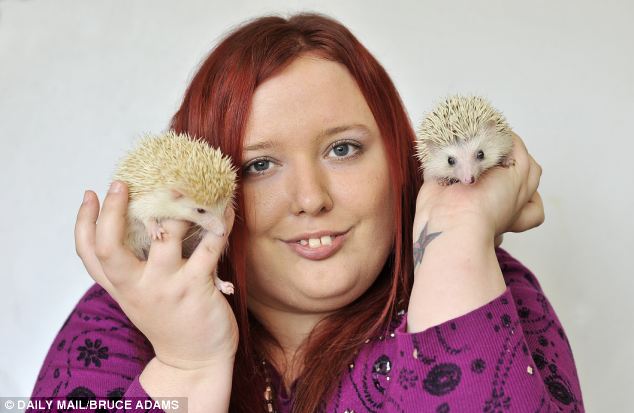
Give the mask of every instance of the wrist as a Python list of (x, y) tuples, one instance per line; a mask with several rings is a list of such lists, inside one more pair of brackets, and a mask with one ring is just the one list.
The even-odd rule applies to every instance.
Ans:
[[(223, 381), (226, 388), (230, 392), (233, 373), (234, 358), (211, 363), (202, 367), (187, 369), (172, 366), (164, 363), (156, 357), (155, 357), (148, 362), (140, 376), (139, 380), (142, 386), (151, 397), (191, 396), (208, 387), (209, 382), (213, 382), (216, 387), (221, 386)], [(226, 381), (221, 379), (226, 377)]]
[(196, 372), (203, 372), (206, 370), (210, 370), (226, 364), (231, 364), (232, 366), (235, 359), (235, 354), (218, 356), (213, 358), (199, 361), (189, 360), (184, 360), (179, 358), (167, 357), (161, 355), (155, 354), (154, 360), (155, 363), (160, 365), (166, 369), (170, 368), (179, 371), (195, 373)]
[(466, 221), (456, 220), (431, 219), (428, 223), (421, 222), (416, 230), (414, 246), (414, 283), (410, 299), (408, 321), (408, 332), (419, 332), (450, 319), (460, 316), (489, 302), (503, 292), (506, 287), (495, 251), (494, 238), (490, 229), (471, 220)]
[(454, 236), (466, 240), (488, 246), (494, 246), (494, 240), (496, 236), (495, 231), (492, 225), (485, 223), (481, 216), (476, 214), (461, 214), (457, 215), (445, 214), (429, 214), (426, 220), (416, 218), (413, 227), (413, 237), (414, 241), (418, 240), (423, 229), (428, 233), (443, 233), (443, 237)]
[(230, 377), (232, 374), (234, 359), (230, 359), (220, 362), (210, 363), (204, 366), (195, 368), (182, 368), (163, 363), (159, 358), (155, 357), (150, 360), (141, 374), (140, 379), (142, 386), (145, 379), (149, 382), (155, 378), (162, 377), (164, 378), (169, 377), (175, 382), (186, 384), (182, 387), (188, 387), (193, 385), (211, 380), (219, 376), (220, 372), (230, 372)]

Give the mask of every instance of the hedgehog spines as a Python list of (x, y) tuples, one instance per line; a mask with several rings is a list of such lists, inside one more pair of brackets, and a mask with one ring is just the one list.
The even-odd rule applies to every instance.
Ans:
[(417, 129), (416, 154), (422, 165), (426, 164), (429, 159), (432, 147), (440, 147), (455, 144), (473, 138), (486, 127), (487, 122), (491, 122), (497, 133), (510, 134), (511, 130), (503, 114), (494, 108), (487, 99), (476, 95), (450, 95), (435, 106), (433, 110), (427, 113)]
[(145, 135), (137, 143), (136, 147), (122, 160), (116, 173), (114, 179), (122, 180), (128, 184), (131, 197), (164, 188), (173, 188), (182, 191), (196, 203), (202, 205), (212, 205), (222, 200), (231, 199), (236, 188), (236, 172), (229, 157), (224, 155), (219, 149), (211, 147), (204, 140), (194, 138), (186, 133), (177, 134), (174, 130), (158, 135)]

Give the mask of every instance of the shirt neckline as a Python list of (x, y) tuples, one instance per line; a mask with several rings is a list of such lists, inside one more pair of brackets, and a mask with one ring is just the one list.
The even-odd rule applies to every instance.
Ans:
[(269, 372), (272, 386), (275, 392), (276, 398), (285, 404), (289, 404), (292, 399), (293, 399), (297, 385), (298, 379), (296, 378), (291, 384), (288, 394), (284, 385), (281, 376), (275, 367), (268, 362), (266, 367)]

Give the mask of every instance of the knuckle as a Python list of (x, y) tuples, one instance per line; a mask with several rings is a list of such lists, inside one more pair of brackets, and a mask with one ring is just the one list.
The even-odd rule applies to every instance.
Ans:
[(190, 227), (190, 223), (182, 220), (170, 219), (166, 219), (161, 222), (161, 224), (164, 228), (168, 232), (180, 237), (184, 236), (187, 231)]
[(105, 198), (103, 203), (102, 212), (109, 212), (114, 209), (118, 209), (118, 208), (121, 203), (121, 197), (117, 194), (113, 194), (109, 193)]
[(79, 208), (77, 214), (76, 225), (81, 225), (83, 224), (90, 219), (90, 218), (92, 214), (91, 208), (92, 210), (93, 206), (89, 204), (82, 204)]
[(113, 254), (113, 249), (111, 246), (104, 244), (100, 244), (96, 246), (95, 251), (95, 255), (101, 260), (106, 260), (112, 256)]
[(215, 256), (216, 256), (220, 255), (221, 249), (220, 244), (217, 242), (212, 242), (208, 240), (204, 243), (204, 247), (206, 251)]
[(170, 295), (178, 302), (182, 301), (188, 296), (189, 292), (189, 288), (187, 284), (186, 283), (182, 283), (182, 284), (173, 288), (173, 290)]
[(104, 282), (104, 278), (102, 274), (97, 271), (90, 269), (88, 263), (84, 262), (84, 266), (86, 267), (88, 273), (93, 280), (100, 285), (105, 289), (107, 289), (105, 287), (106, 283)]
[(131, 285), (130, 285), (128, 277), (123, 276), (119, 275), (115, 275), (110, 273), (105, 276), (113, 286), (119, 289), (124, 290), (128, 290), (127, 292), (131, 297), (138, 296), (138, 294), (134, 294), (134, 291)]
[(84, 254), (85, 256), (85, 251), (83, 247), (77, 243), (75, 245), (75, 251), (78, 257), (83, 258)]
[(75, 248), (76, 254), (80, 257), (82, 257), (88, 254), (89, 252), (88, 244), (85, 239), (80, 235), (82, 234), (76, 234), (75, 237)]
[(105, 198), (103, 204), (103, 211), (110, 210), (118, 210), (123, 208), (128, 198), (121, 193), (108, 193)]
[(156, 306), (167, 304), (172, 294), (171, 292), (164, 288), (156, 288), (150, 291), (152, 292), (146, 296), (151, 299), (151, 304)]

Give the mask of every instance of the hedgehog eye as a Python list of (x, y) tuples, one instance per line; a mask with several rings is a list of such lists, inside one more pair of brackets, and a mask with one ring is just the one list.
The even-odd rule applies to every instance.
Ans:
[(481, 150), (479, 150), (477, 154), (477, 159), (480, 160), (484, 159), (484, 152)]
[(451, 156), (449, 157), (448, 158), (448, 164), (450, 165), (454, 165), (455, 163), (455, 158)]
[(201, 208), (197, 208), (197, 210), (196, 211), (201, 214), (207, 213), (206, 212), (206, 210)]

